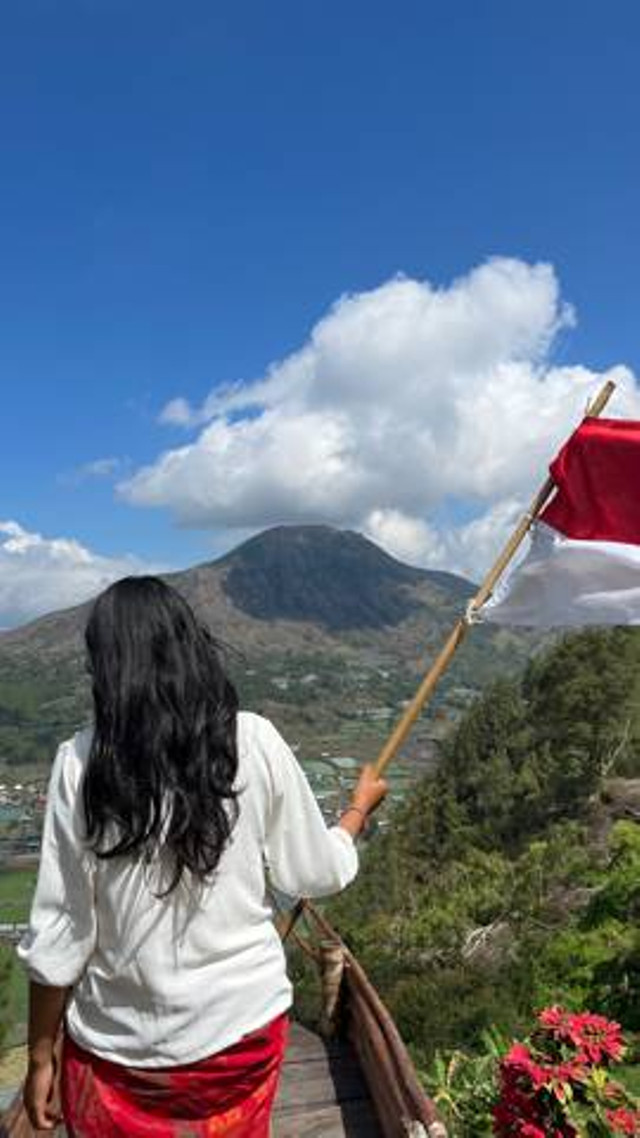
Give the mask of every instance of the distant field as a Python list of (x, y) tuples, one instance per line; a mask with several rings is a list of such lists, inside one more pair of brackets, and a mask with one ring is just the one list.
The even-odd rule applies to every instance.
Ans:
[[(36, 871), (32, 869), (0, 870), (0, 922), (27, 922), (31, 901), (36, 881)], [(27, 1007), (27, 982), (22, 968), (16, 958), (11, 975), (9, 989), (10, 1006), (8, 1019), (13, 1025), (13, 1029), (5, 1043), (9, 1046), (22, 1042), (26, 1035)]]
[(35, 869), (13, 869), (9, 870), (0, 870), (0, 923), (7, 922), (22, 922), (27, 920), (37, 875)]
[(10, 1004), (8, 1019), (12, 1026), (9, 1036), (5, 1041), (5, 1047), (12, 1047), (24, 1042), (27, 1034), (28, 1000), (28, 987), (26, 975), (17, 957), (14, 962), (9, 985), (9, 1000)]

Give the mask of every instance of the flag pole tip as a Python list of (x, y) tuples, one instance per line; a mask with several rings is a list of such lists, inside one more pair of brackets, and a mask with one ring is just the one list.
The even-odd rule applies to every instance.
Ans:
[(585, 417), (599, 417), (617, 387), (614, 380), (608, 379), (604, 384), (594, 399), (588, 402), (585, 413)]

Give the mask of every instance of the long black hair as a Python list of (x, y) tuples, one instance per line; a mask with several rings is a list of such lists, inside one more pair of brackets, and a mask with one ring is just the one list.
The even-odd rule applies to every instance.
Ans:
[(215, 870), (238, 817), (237, 790), (233, 789), (238, 767), (236, 743), (237, 695), (221, 664), (217, 644), (179, 593), (157, 577), (126, 577), (107, 588), (94, 603), (85, 631), (89, 670), (92, 678), (95, 725), (82, 791), (88, 843), (99, 857), (110, 858), (125, 854), (150, 858), (160, 849), (170, 857), (171, 877), (167, 893), (176, 887), (187, 869), (201, 882)]

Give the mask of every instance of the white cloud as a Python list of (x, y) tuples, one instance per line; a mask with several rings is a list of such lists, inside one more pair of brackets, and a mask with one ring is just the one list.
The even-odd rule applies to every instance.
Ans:
[(445, 540), (437, 529), (421, 519), (409, 517), (398, 510), (373, 510), (364, 522), (364, 533), (373, 541), (404, 562), (418, 566), (440, 564), (447, 555)]
[(60, 475), (57, 480), (61, 485), (76, 486), (91, 479), (99, 479), (112, 477), (116, 475), (124, 476), (129, 461), (114, 457), (107, 457), (88, 462)]
[(99, 459), (87, 463), (80, 467), (80, 472), (86, 477), (107, 477), (115, 473), (121, 467), (121, 460), (115, 457)]
[(364, 531), (367, 536), (401, 560), (417, 566), (455, 571), (473, 580), (479, 581), (482, 570), (491, 564), (519, 521), (526, 507), (524, 500), (506, 497), (467, 523), (433, 526), (419, 519), (410, 518), (396, 511), (374, 511), (364, 522)]
[(162, 409), (159, 418), (159, 422), (172, 425), (185, 426), (193, 425), (197, 419), (188, 402), (183, 398), (179, 397), (172, 400)]
[(47, 538), (27, 530), (15, 521), (0, 521), (0, 627), (9, 627), (50, 611), (81, 603), (96, 594), (114, 580), (126, 575), (151, 571), (134, 557), (109, 558), (95, 553), (71, 538)]
[[(551, 457), (605, 377), (617, 380), (614, 414), (640, 416), (640, 399), (631, 371), (621, 366), (601, 375), (583, 366), (560, 366), (553, 358), (559, 335), (575, 323), (575, 312), (562, 301), (552, 266), (495, 258), (445, 288), (400, 276), (370, 291), (341, 298), (315, 327), (301, 350), (270, 366), (262, 379), (214, 390), (199, 409), (180, 396), (161, 413), (164, 421), (188, 427), (206, 424), (194, 441), (170, 450), (120, 484), (119, 493), (133, 505), (167, 507), (181, 526), (257, 528), (278, 522), (319, 521), (361, 528), (400, 554), (423, 563), (477, 572), (494, 550), (513, 499), (525, 500), (542, 478)], [(461, 526), (434, 527), (429, 518), (451, 497), (471, 505), (478, 518)]]

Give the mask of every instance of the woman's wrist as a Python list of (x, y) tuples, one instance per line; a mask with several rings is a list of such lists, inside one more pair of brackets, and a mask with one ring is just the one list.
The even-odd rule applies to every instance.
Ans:
[(368, 819), (368, 814), (364, 809), (352, 802), (343, 812), (337, 824), (347, 831), (351, 836), (355, 838), (365, 829)]
[(54, 1039), (42, 1039), (28, 1049), (28, 1063), (31, 1068), (39, 1068), (47, 1066), (52, 1062), (54, 1054)]
[(344, 813), (355, 812), (360, 815), (364, 822), (366, 822), (368, 818), (367, 812), (362, 808), (355, 804), (351, 804), (345, 809)]
[(29, 1007), (28, 1054), (29, 1065), (33, 1069), (45, 1067), (51, 1063), (54, 1056), (55, 1046), (70, 988), (44, 985), (32, 980), (30, 984)]

